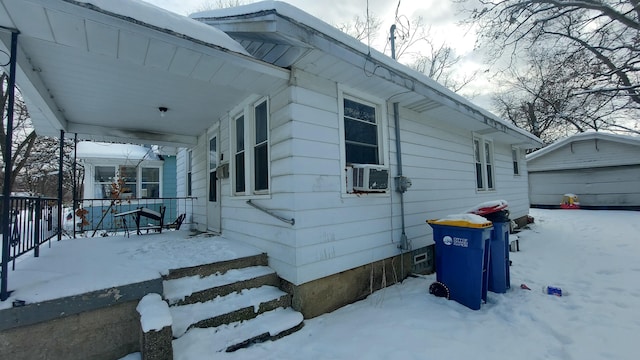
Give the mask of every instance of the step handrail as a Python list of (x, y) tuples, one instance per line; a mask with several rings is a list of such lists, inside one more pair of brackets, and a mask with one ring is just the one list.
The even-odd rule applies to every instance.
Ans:
[(254, 203), (250, 200), (247, 200), (246, 203), (251, 206), (271, 216), (276, 218), (281, 221), (282, 221), (291, 225), (295, 225), (295, 220), (294, 218), (288, 219), (278, 215), (274, 213), (270, 210), (263, 207)]

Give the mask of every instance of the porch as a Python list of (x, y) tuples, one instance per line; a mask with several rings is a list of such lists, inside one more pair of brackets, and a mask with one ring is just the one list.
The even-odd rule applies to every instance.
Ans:
[(15, 301), (19, 305), (26, 305), (83, 294), (95, 291), (158, 279), (168, 274), (168, 270), (219, 262), (259, 254), (259, 250), (239, 242), (231, 242), (223, 237), (208, 233), (196, 233), (186, 229), (175, 231), (126, 236), (122, 234), (104, 236), (72, 238), (66, 237), (59, 241), (52, 240), (50, 248), (47, 244), (40, 246), (40, 255), (37, 259), (29, 253), (17, 258), (14, 272), (9, 270), (9, 287), (12, 292), (7, 300), (0, 303), (0, 311), (12, 307)]
[[(171, 358), (171, 342), (179, 353), (180, 346), (210, 328), (211, 340), (223, 350), (244, 347), (258, 340), (273, 340), (302, 328), (302, 315), (291, 308), (291, 295), (278, 289), (280, 281), (276, 273), (267, 266), (267, 255), (254, 248), (210, 233), (199, 233), (186, 230), (169, 230), (164, 232), (130, 236), (114, 235), (89, 238), (66, 238), (51, 242), (51, 247), (43, 247), (39, 258), (25, 256), (18, 258), (15, 271), (11, 272), (12, 293), (8, 300), (0, 303), (0, 341), (6, 355), (14, 359), (53, 358), (78, 359), (114, 359), (136, 352), (154, 351), (162, 358)], [(140, 299), (151, 293), (160, 294), (170, 306), (172, 322), (167, 332), (161, 332), (169, 349), (157, 350), (141, 340), (147, 334), (140, 310)], [(290, 326), (269, 336), (260, 330), (285, 322)], [(227, 326), (240, 321), (243, 326)], [(155, 337), (158, 333), (152, 331), (150, 336)], [(189, 330), (197, 327), (194, 335)]]

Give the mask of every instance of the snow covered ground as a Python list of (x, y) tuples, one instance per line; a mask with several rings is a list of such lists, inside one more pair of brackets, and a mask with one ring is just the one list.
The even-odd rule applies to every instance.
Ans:
[[(489, 293), (487, 303), (477, 312), (454, 302), (428, 295), (427, 288), (435, 279), (435, 275), (408, 279), (401, 284), (374, 293), (366, 299), (325, 315), (306, 321), (303, 329), (278, 341), (259, 344), (233, 353), (217, 353), (215, 359), (523, 359), (610, 359), (629, 360), (638, 358), (637, 348), (640, 329), (640, 212), (611, 211), (553, 210), (531, 209), (536, 222), (531, 229), (520, 233), (520, 252), (511, 253), (511, 289), (505, 294)], [(175, 360), (211, 358), (204, 342), (175, 355)], [(544, 285), (560, 286), (568, 295), (559, 297), (542, 294)], [(522, 283), (528, 285), (532, 290), (520, 289)]]
[[(520, 252), (511, 253), (511, 289), (505, 294), (489, 293), (487, 302), (477, 311), (429, 294), (427, 289), (435, 279), (435, 275), (407, 279), (402, 284), (388, 287), (371, 295), (367, 299), (305, 322), (304, 329), (277, 341), (258, 344), (236, 352), (215, 354), (216, 359), (490, 359), (621, 359), (636, 359), (640, 326), (640, 212), (621, 211), (549, 210), (531, 209), (536, 222), (530, 228), (520, 233)], [(9, 276), (10, 288), (15, 290), (10, 299), (20, 298), (32, 302), (154, 278), (168, 269), (213, 258), (249, 254), (256, 251), (217, 237), (190, 237), (183, 231), (149, 235), (54, 241), (52, 248), (44, 247), (39, 260), (27, 255)], [(206, 359), (212, 357), (205, 340), (174, 354), (176, 359)], [(546, 285), (560, 286), (567, 295), (558, 297), (543, 294), (541, 288)], [(140, 359), (139, 354), (130, 354), (126, 360)], [(520, 284), (527, 284), (532, 290), (521, 290)], [(10, 301), (4, 301), (0, 307), (10, 306)]]

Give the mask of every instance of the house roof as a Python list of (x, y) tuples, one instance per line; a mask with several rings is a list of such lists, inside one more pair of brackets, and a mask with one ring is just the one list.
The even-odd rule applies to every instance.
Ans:
[(599, 132), (582, 132), (559, 140), (543, 148), (531, 153), (526, 156), (526, 161), (530, 161), (541, 157), (565, 146), (576, 142), (588, 140), (605, 140), (629, 145), (638, 146), (640, 147), (640, 137), (629, 136)]
[[(266, 95), (273, 89), (283, 86), (289, 80), (289, 71), (253, 58), (235, 41), (217, 29), (137, 0), (0, 0), (0, 50), (10, 54), (11, 30), (18, 32), (16, 82), (26, 102), (36, 130), (40, 135), (58, 136), (61, 130), (77, 134), (80, 139), (177, 145), (193, 145), (217, 117), (224, 115), (234, 105), (253, 94)], [(160, 117), (160, 106), (169, 109)]]
[(372, 49), (329, 25), (285, 3), (271, 1), (194, 16), (198, 21), (169, 12), (137, 0), (0, 0), (0, 35), (0, 50), (9, 52), (11, 36), (7, 29), (18, 31), (17, 83), (26, 101), (37, 132), (41, 135), (59, 136), (60, 130), (77, 134), (80, 139), (186, 146), (194, 145), (214, 120), (224, 116), (231, 108), (251, 95), (266, 95), (294, 80), (297, 69), (362, 90), (427, 116), (429, 120), (438, 121), (525, 148), (539, 147), (542, 143), (538, 138), (504, 121), (421, 74)]
[(319, 74), (337, 82), (378, 96), (392, 102), (399, 102), (401, 106), (448, 124), (464, 128), (481, 135), (489, 135), (496, 139), (525, 148), (536, 148), (542, 146), (540, 139), (485, 110), (426, 76), (369, 47), (363, 43), (332, 26), (286, 3), (275, 1), (265, 1), (243, 6), (195, 13), (191, 17), (217, 27), (242, 44), (247, 51), (255, 57), (275, 65), (297, 69), (313, 74)]

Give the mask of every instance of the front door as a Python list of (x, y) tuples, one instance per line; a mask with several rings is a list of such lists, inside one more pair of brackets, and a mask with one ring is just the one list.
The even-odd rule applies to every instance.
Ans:
[(220, 200), (219, 181), (216, 172), (219, 160), (218, 157), (219, 152), (218, 147), (217, 135), (215, 135), (209, 139), (208, 150), (208, 199), (207, 203), (208, 225), (207, 223), (208, 229), (218, 232), (221, 230), (221, 221)]

